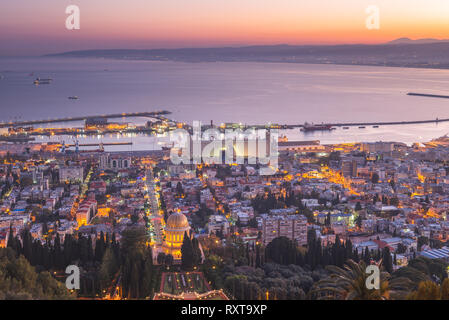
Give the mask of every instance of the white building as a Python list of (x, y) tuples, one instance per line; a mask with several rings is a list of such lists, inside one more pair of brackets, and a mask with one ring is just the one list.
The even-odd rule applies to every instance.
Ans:
[(132, 162), (130, 157), (125, 155), (111, 155), (107, 153), (102, 155), (101, 154), (99, 161), (99, 168), (102, 170), (112, 170), (116, 171), (117, 170), (126, 169), (130, 167)]
[(79, 166), (66, 166), (64, 167), (60, 167), (59, 170), (59, 181), (62, 182), (70, 181), (71, 182), (79, 182), (83, 180), (83, 167)]

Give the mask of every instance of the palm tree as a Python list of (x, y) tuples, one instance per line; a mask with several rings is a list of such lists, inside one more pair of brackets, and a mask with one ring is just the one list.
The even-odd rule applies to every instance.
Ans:
[(440, 288), (439, 285), (431, 281), (424, 281), (419, 283), (419, 285), (417, 290), (411, 293), (408, 297), (409, 300), (440, 300), (441, 296)]
[(333, 299), (356, 300), (384, 300), (392, 298), (404, 298), (411, 285), (411, 281), (406, 278), (392, 278), (388, 272), (382, 271), (380, 274), (380, 280), (379, 289), (368, 289), (366, 285), (366, 280), (369, 275), (365, 272), (367, 266), (364, 261), (357, 263), (352, 260), (348, 260), (343, 268), (332, 265), (325, 268), (331, 273), (329, 277), (319, 281), (314, 287), (309, 294), (315, 295), (317, 299)]
[(449, 300), (449, 280), (447, 277), (440, 286), (432, 281), (422, 281), (420, 282), (417, 290), (412, 292), (408, 297), (409, 300)]

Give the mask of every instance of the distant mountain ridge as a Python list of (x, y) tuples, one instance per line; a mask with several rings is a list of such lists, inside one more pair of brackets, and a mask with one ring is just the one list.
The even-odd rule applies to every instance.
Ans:
[(235, 47), (190, 48), (168, 49), (104, 49), (73, 51), (48, 55), (54, 57), (78, 57), (105, 58), (130, 60), (201, 62), (273, 62), (296, 63), (305, 63), (365, 65), (402, 67), (437, 68), (449, 68), (449, 40), (427, 39), (412, 40), (408, 38), (401, 38), (382, 44), (312, 45), (266, 45)]
[(386, 43), (389, 44), (425, 44), (434, 43), (445, 42), (449, 42), (449, 39), (442, 39), (426, 38), (413, 40), (409, 38), (403, 37), (405, 38), (399, 38)]

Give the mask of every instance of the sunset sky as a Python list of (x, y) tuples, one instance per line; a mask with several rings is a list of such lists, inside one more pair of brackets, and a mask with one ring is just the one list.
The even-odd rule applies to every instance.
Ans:
[[(275, 44), (283, 43), (296, 44), (377, 43), (389, 41), (400, 37), (449, 39), (449, 0), (249, 0), (75, 0), (19, 0), (7, 1), (0, 2), (0, 56), (35, 55), (73, 50), (109, 48), (155, 48), (200, 47), (232, 45)], [(69, 31), (65, 27), (66, 7), (72, 4), (78, 5), (81, 12), (81, 29)], [(364, 10), (370, 5), (377, 5), (380, 10), (380, 30), (369, 30), (364, 26), (367, 15)]]

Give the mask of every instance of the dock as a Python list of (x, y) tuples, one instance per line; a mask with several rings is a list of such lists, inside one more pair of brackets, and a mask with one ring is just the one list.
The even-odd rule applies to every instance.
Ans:
[(21, 143), (25, 143), (30, 142), (35, 140), (35, 138), (34, 137), (22, 136), (0, 136), (0, 142), (6, 142)]
[(412, 96), (428, 97), (437, 98), (449, 99), (449, 95), (440, 95), (432, 94), (418, 93), (410, 92), (406, 94)]
[(329, 125), (336, 127), (349, 126), (347, 127), (354, 126), (372, 126), (393, 125), (401, 125), (420, 124), (431, 123), (448, 122), (449, 118), (441, 118), (443, 119), (435, 118), (437, 119), (427, 120), (423, 120), (401, 121), (397, 121), (375, 122), (362, 122), (340, 123), (329, 123)]
[[(106, 146), (133, 145), (133, 143), (131, 142), (113, 142), (107, 143), (109, 142), (105, 142), (103, 143), (79, 143), (78, 146), (81, 147), (98, 147), (101, 145)], [(64, 146), (69, 147), (76, 147), (76, 144), (67, 144)]]
[(100, 119), (98, 118), (107, 119), (117, 118), (134, 117), (143, 117), (160, 119), (166, 119), (162, 116), (167, 115), (172, 113), (165, 110), (160, 111), (146, 112), (123, 113), (111, 114), (107, 114), (92, 116), (88, 116), (70, 117), (60, 118), (41, 120), (19, 121), (13, 122), (4, 122), (0, 123), (0, 128), (16, 127), (21, 126), (30, 126), (40, 124), (44, 124), (64, 122), (83, 121), (90, 119)]
[[(4, 122), (0, 123), (0, 128), (10, 128), (24, 126), (62, 122), (79, 121), (91, 119), (100, 119), (134, 117), (145, 117), (155, 119), (162, 121), (168, 122), (172, 127), (166, 129), (167, 132), (171, 130), (179, 123), (164, 116), (172, 113), (168, 111), (163, 110), (159, 111), (109, 114), (93, 116), (85, 116), (61, 118), (44, 120), (38, 120), (11, 122)], [(317, 125), (322, 125), (334, 128), (339, 127), (345, 127), (345, 129), (352, 127), (364, 127), (373, 126), (375, 127), (393, 125), (402, 125), (425, 124), (433, 123), (437, 124), (441, 122), (449, 122), (449, 118), (435, 118), (437, 119), (394, 121), (360, 122), (337, 122), (317, 123)], [(218, 128), (223, 131), (226, 129), (265, 129), (269, 130), (278, 129), (282, 130), (295, 129), (301, 129), (305, 127), (306, 123), (298, 124), (246, 124), (228, 123), (224, 126)], [(80, 135), (78, 134), (89, 135), (98, 134), (98, 130), (88, 130), (80, 128), (71, 128), (56, 132), (32, 132), (27, 135)], [(153, 134), (154, 129), (144, 126), (140, 127), (116, 130), (103, 130), (101, 134), (118, 133), (136, 133)], [(192, 133), (192, 125), (184, 124), (183, 127)], [(216, 126), (212, 125), (202, 125), (203, 130)], [(10, 141), (15, 142), (13, 138), (8, 138)], [(27, 139), (31, 140), (31, 138), (23, 138), (22, 141)], [(425, 95), (423, 94), (414, 94), (417, 95)], [(437, 96), (440, 97), (447, 97), (445, 96)]]
[[(374, 126), (401, 125), (421, 124), (432, 123), (449, 122), (449, 118), (435, 118), (437, 119), (421, 120), (395, 121), (361, 122), (338, 122), (316, 123), (319, 125), (334, 127), (361, 127)], [(257, 124), (253, 125), (243, 124), (245, 125), (240, 125), (235, 124), (235, 126), (230, 126), (227, 128), (244, 129), (278, 129), (282, 130), (304, 128), (305, 124), (283, 124), (261, 125)], [(203, 125), (202, 128), (206, 129), (210, 128), (210, 125)], [(191, 130), (190, 126), (187, 127)]]

